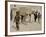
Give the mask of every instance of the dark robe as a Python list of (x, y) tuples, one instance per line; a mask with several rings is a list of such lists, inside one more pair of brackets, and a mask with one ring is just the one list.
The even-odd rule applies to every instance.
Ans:
[(20, 17), (19, 16), (15, 16), (14, 22), (15, 20), (16, 23), (16, 27), (18, 31), (19, 29), (19, 23)]
[(35, 22), (36, 22), (37, 16), (37, 12), (36, 14), (35, 12), (34, 17)]

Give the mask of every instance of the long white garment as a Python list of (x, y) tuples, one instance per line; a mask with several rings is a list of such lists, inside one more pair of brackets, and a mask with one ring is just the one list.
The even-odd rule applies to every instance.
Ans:
[(28, 17), (27, 15), (25, 21), (28, 22), (29, 22), (30, 18), (29, 14)]
[(21, 15), (20, 18), (19, 23), (21, 23)]
[(31, 14), (31, 22), (34, 22), (34, 14)]

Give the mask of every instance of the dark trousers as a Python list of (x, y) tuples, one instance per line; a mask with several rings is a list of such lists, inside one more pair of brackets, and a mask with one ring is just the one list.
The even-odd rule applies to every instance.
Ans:
[(18, 31), (19, 29), (19, 22), (16, 22), (16, 27)]
[(24, 16), (21, 17), (21, 22), (23, 22), (23, 18)]
[(35, 23), (37, 18), (37, 17), (33, 18), (35, 19)]

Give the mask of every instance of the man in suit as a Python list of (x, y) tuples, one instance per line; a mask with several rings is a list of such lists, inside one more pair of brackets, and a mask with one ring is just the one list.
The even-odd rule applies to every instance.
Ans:
[(36, 23), (37, 16), (37, 12), (38, 14), (37, 10), (34, 14), (34, 19)]
[(16, 15), (14, 19), (15, 23), (16, 21), (16, 27), (18, 31), (19, 29), (19, 19), (20, 21), (19, 10), (18, 12), (17, 10)]

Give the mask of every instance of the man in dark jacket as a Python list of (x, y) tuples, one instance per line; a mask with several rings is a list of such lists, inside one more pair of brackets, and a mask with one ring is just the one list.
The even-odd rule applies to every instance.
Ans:
[(34, 19), (36, 23), (37, 16), (37, 12), (34, 13)]
[(16, 15), (14, 19), (15, 23), (16, 21), (16, 27), (18, 31), (19, 29), (19, 19), (20, 21), (19, 10), (18, 12), (17, 10)]

